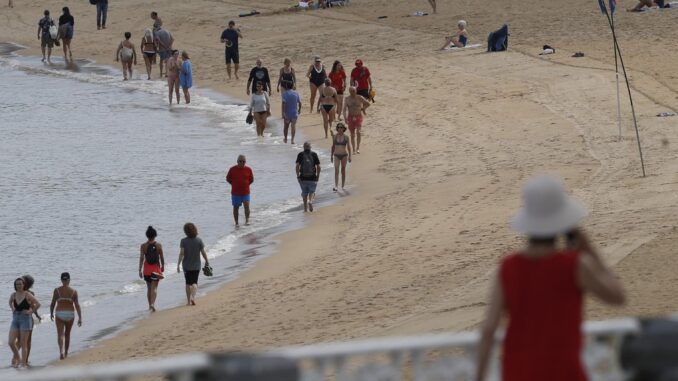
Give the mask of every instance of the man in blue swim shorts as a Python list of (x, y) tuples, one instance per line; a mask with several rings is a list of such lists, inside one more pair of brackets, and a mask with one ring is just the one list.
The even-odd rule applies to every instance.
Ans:
[(301, 189), (301, 193), (304, 205), (304, 212), (308, 211), (313, 212), (313, 203), (315, 196), (316, 187), (321, 169), (320, 162), (317, 154), (311, 150), (311, 146), (310, 142), (305, 142), (303, 146), (303, 151), (298, 154), (296, 161), (296, 173)]
[(244, 205), (246, 225), (249, 225), (250, 211), (250, 186), (254, 180), (253, 173), (250, 167), (246, 166), (246, 159), (244, 155), (239, 155), (237, 161), (237, 165), (230, 168), (226, 177), (226, 181), (232, 186), (231, 196), (233, 209), (233, 215), (236, 227), (239, 227), (239, 206)]

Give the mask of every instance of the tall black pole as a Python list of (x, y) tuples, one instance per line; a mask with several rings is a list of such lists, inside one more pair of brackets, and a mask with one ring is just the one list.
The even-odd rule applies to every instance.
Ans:
[[(646, 176), (643, 157), (636, 117), (630, 86), (621, 51), (616, 36), (613, 20), (609, 13), (605, 12), (612, 32), (614, 45), (616, 53), (618, 53), (619, 61), (621, 65), (625, 79), (626, 83), (631, 107), (635, 131), (636, 132), (637, 142), (640, 158), (643, 177), (647, 177)], [(617, 54), (614, 55), (617, 57)]]

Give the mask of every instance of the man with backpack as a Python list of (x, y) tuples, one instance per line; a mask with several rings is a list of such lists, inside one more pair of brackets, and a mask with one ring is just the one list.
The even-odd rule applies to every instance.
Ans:
[(312, 203), (315, 196), (315, 192), (321, 169), (319, 159), (317, 154), (311, 150), (311, 145), (309, 142), (305, 142), (303, 146), (304, 150), (298, 154), (296, 161), (296, 174), (301, 188), (304, 205), (304, 212), (308, 211), (313, 212), (313, 207)]
[[(54, 45), (54, 40), (51, 35), (51, 29), (55, 26), (54, 22), (50, 16), (49, 10), (45, 10), (43, 18), (39, 20), (38, 27), (38, 37), (41, 41), (41, 46), (43, 58), (42, 57), (42, 62), (45, 62), (46, 59), (49, 64), (51, 64), (51, 57), (52, 49)], [(47, 47), (47, 56), (46, 58), (45, 51)]]

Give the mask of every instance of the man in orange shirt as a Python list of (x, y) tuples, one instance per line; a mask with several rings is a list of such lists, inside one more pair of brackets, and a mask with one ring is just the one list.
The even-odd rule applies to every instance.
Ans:
[(232, 186), (231, 197), (232, 195), (233, 215), (236, 227), (239, 227), (239, 209), (240, 205), (244, 205), (246, 225), (249, 225), (250, 209), (250, 186), (254, 180), (253, 173), (250, 167), (245, 165), (246, 159), (244, 155), (239, 155), (237, 161), (237, 165), (230, 168), (226, 177), (226, 181)]

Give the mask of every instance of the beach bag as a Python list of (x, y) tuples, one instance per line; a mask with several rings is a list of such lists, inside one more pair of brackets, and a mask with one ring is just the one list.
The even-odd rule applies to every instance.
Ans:
[(49, 33), (52, 40), (56, 40), (57, 39), (59, 30), (57, 26), (53, 24), (49, 27)]
[(250, 111), (247, 116), (246, 119), (246, 123), (251, 125), (253, 122), (253, 118), (254, 120), (252, 112)]
[(503, 51), (507, 50), (508, 46), (508, 35), (509, 37), (508, 29), (508, 25), (504, 24), (501, 28), (495, 31), (490, 33), (488, 37), (488, 51)]
[(303, 159), (301, 165), (301, 169), (300, 173), (302, 177), (309, 178), (316, 176), (316, 166), (313, 159), (312, 153), (302, 153)]
[(156, 245), (155, 243), (149, 243), (146, 249), (146, 252), (144, 256), (147, 263), (150, 264), (155, 264), (159, 263), (159, 256)]

